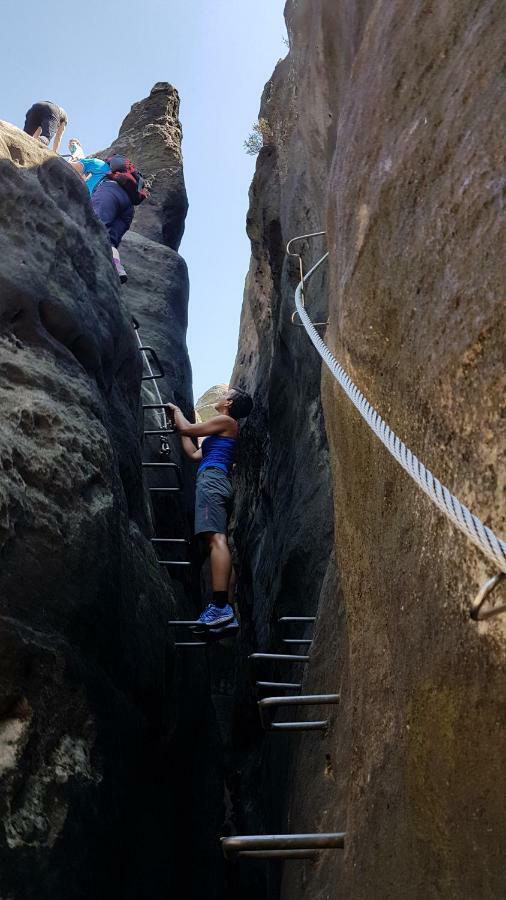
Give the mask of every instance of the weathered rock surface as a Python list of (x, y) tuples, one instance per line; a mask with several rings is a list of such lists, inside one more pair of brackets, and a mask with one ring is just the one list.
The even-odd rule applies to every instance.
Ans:
[[(331, 475), (323, 435), (318, 360), (303, 331), (288, 325), (296, 280), (292, 265), (283, 258), (283, 244), (294, 235), (327, 228), (330, 253), (328, 268), (312, 280), (305, 299), (315, 321), (331, 316), (326, 339), (361, 389), (425, 463), (503, 538), (505, 533), (504, 328), (503, 298), (504, 196), (504, 55), (506, 17), (503, 3), (357, 3), (289, 2), (286, 8), (291, 50), (266, 87), (260, 113), (273, 135), (259, 155), (248, 220), (253, 256), (246, 288), (236, 373), (255, 393), (257, 405), (242, 469), (235, 536), (241, 554), (243, 639), (248, 646), (267, 646), (273, 615), (313, 611), (321, 587), (318, 621), (303, 690), (311, 692), (341, 691), (341, 705), (330, 713), (330, 732), (262, 744), (252, 713), (250, 731), (244, 729), (246, 689), (238, 683), (243, 733), (236, 736), (237, 797), (245, 811), (234, 821), (240, 832), (347, 830), (345, 854), (326, 853), (316, 866), (290, 863), (280, 888), (272, 867), (243, 865), (240, 897), (327, 898), (499, 898), (504, 891), (501, 859), (505, 828), (502, 738), (504, 734), (504, 633), (500, 618), (477, 626), (468, 620), (468, 605), (491, 566), (446, 522), (390, 458), (328, 376), (323, 377), (324, 419), (330, 446)], [(260, 796), (253, 779), (260, 769), (278, 797)], [(305, 247), (306, 266), (319, 255), (322, 245), (313, 241)], [(281, 777), (293, 753), (285, 807)], [(334, 495), (334, 518), (325, 499)]]
[(228, 386), (224, 384), (218, 384), (210, 388), (197, 400), (195, 408), (202, 421), (206, 421), (216, 415), (216, 411), (214, 405), (223, 394), (228, 390)]
[[(122, 291), (130, 311), (139, 325), (138, 335), (142, 345), (155, 349), (165, 374), (164, 379), (143, 382), (143, 403), (176, 402), (189, 416), (193, 410), (192, 378), (186, 343), (187, 315), (189, 295), (189, 283), (186, 263), (176, 251), (182, 236), (188, 203), (185, 190), (181, 149), (182, 132), (178, 117), (180, 100), (177, 91), (169, 84), (161, 82), (155, 85), (147, 98), (134, 104), (121, 126), (118, 139), (106, 150), (97, 154), (104, 158), (114, 152), (125, 154), (137, 164), (151, 185), (150, 197), (136, 209), (132, 226), (121, 243), (121, 259), (128, 273), (128, 282)], [(170, 453), (160, 457), (160, 440), (155, 435), (144, 442), (144, 458), (153, 461), (172, 461), (182, 466), (186, 475), (184, 503), (156, 495), (152, 497), (158, 534), (169, 537), (190, 537), (193, 502), (193, 467), (186, 463), (178, 438), (169, 439)], [(142, 426), (152, 430), (165, 426), (166, 420), (162, 412), (145, 410)], [(167, 472), (157, 475), (150, 471), (148, 484), (160, 486), (167, 484)], [(155, 375), (157, 367), (150, 352), (149, 361)], [(150, 375), (149, 370), (145, 367), (144, 375)]]
[(129, 156), (143, 174), (150, 186), (150, 203), (145, 202), (137, 209), (132, 229), (155, 241), (160, 241), (177, 251), (182, 238), (188, 203), (185, 187), (181, 147), (182, 131), (179, 119), (179, 96), (177, 90), (165, 82), (158, 82), (153, 88), (149, 97), (134, 104), (121, 126), (118, 137), (109, 148), (99, 154), (103, 158), (115, 152)]
[[(171, 199), (167, 160), (158, 147), (152, 161), (156, 215), (126, 237), (121, 252), (130, 276), (127, 288), (120, 292), (105, 231), (93, 214), (85, 187), (64, 163), (17, 129), (0, 124), (0, 392), (2, 407), (0, 438), (0, 895), (11, 900), (29, 900), (35, 887), (41, 900), (72, 900), (179, 896), (221, 898), (221, 856), (217, 838), (222, 817), (220, 749), (205, 660), (174, 655), (166, 619), (194, 612), (189, 579), (171, 580), (157, 562), (149, 541), (154, 521), (159, 535), (189, 535), (192, 506), (179, 501), (158, 510), (149, 508), (141, 472), (141, 422), (139, 407), (142, 367), (131, 316), (138, 318), (142, 341), (156, 348), (166, 374), (159, 387), (164, 400), (174, 398), (188, 410), (192, 407), (191, 375), (185, 341), (189, 281), (183, 259), (163, 241), (174, 215), (164, 207)], [(180, 460), (179, 441), (170, 440), (170, 461)], [(146, 458), (161, 459), (155, 442)], [(182, 175), (175, 174), (175, 192), (181, 194)], [(121, 150), (136, 158), (126, 141)], [(137, 114), (150, 122), (140, 103)], [(184, 836), (195, 835), (190, 850)], [(184, 487), (191, 498), (191, 478)]]
[(93, 216), (85, 188), (65, 164), (14, 128), (2, 123), (0, 134), (0, 237), (1, 333), (0, 390), (2, 398), (0, 536), (1, 569), (0, 742), (0, 866), (2, 895), (18, 900), (32, 896), (35, 883), (40, 898), (128, 895), (130, 888), (119, 886), (115, 864), (134, 834), (139, 797), (134, 786), (129, 797), (125, 792), (126, 780), (141, 763), (149, 730), (159, 726), (164, 695), (170, 688), (170, 650), (161, 624), (171, 609), (172, 590), (158, 569), (151, 547), (143, 534), (147, 523), (137, 431), (140, 366), (129, 317), (120, 296), (105, 232)]
[[(277, 734), (275, 743), (263, 744), (248, 652), (291, 648), (279, 643), (281, 637), (298, 637), (297, 631), (280, 632), (276, 620), (283, 615), (310, 615), (315, 612), (326, 573), (332, 571), (333, 516), (331, 476), (320, 396), (321, 367), (318, 359), (310, 352), (302, 329), (291, 321), (297, 268), (285, 255), (286, 242), (297, 235), (321, 230), (328, 162), (321, 149), (327, 143), (327, 116), (303, 124), (299, 116), (292, 63), (289, 57), (279, 63), (263, 94), (260, 116), (269, 122), (272, 137), (261, 151), (251, 189), (247, 228), (253, 250), (245, 288), (238, 353), (231, 383), (244, 387), (254, 396), (254, 410), (241, 431), (241, 450), (237, 473), (234, 539), (240, 572), (239, 593), (242, 665), (238, 668), (234, 738), (236, 753), (230, 777), (235, 816), (233, 823), (240, 833), (267, 833), (286, 830), (285, 797), (292, 739)], [(234, 891), (245, 900), (278, 896), (278, 868), (249, 862), (234, 871)], [(258, 663), (257, 678), (299, 682), (300, 668), (280, 663), (277, 669)], [(312, 303), (317, 322), (326, 319), (326, 271), (317, 278), (316, 302)], [(293, 165), (301, 159), (305, 142), (311, 165)], [(329, 73), (329, 93), (333, 76)]]

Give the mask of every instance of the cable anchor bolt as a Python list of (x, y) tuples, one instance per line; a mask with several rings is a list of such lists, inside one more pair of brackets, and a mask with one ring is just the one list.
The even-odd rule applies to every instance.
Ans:
[(497, 606), (493, 606), (483, 611), (483, 608), (487, 599), (499, 583), (503, 581), (506, 577), (506, 572), (501, 571), (486, 581), (479, 590), (472, 604), (470, 616), (474, 621), (482, 621), (498, 614), (506, 610), (506, 600)]

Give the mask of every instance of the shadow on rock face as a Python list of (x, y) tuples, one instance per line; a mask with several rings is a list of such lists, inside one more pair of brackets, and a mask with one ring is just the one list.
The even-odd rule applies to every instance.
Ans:
[(140, 820), (153, 848), (171, 835), (169, 786), (164, 784), (148, 822), (142, 807), (154, 773), (146, 762), (153, 734), (172, 727), (166, 705), (172, 682), (172, 650), (163, 624), (172, 614), (173, 593), (143, 532), (147, 523), (138, 438), (140, 363), (128, 312), (119, 292), (106, 231), (94, 216), (85, 187), (65, 164), (14, 127), (0, 123), (0, 160), (0, 401), (3, 419), (0, 434), (0, 820), (0, 894), (22, 900), (32, 896), (34, 884), (42, 900), (140, 896), (142, 882), (150, 897), (164, 897), (171, 863), (166, 860), (163, 873), (151, 885), (148, 857), (132, 871), (130, 861)]

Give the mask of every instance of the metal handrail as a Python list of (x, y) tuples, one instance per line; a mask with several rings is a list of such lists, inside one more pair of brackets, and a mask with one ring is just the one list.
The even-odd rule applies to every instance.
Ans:
[[(158, 408), (162, 409), (161, 415), (157, 417), (160, 420), (160, 424), (163, 429), (167, 429), (167, 417), (166, 412), (158, 386), (157, 381), (153, 379), (153, 388), (159, 401)], [(139, 349), (142, 354), (145, 363), (149, 373), (153, 377), (153, 372), (147, 354), (144, 352), (142, 343), (139, 332), (139, 323), (133, 318), (133, 324)]]
[[(292, 253), (290, 250), (291, 245), (296, 242), (308, 238), (325, 235), (326, 231), (320, 231), (297, 236), (289, 241), (286, 246), (286, 251), (287, 255), (297, 258), (299, 261), (299, 267), (300, 281), (302, 286), (301, 291), (301, 304), (304, 308), (305, 303), (304, 292), (304, 276), (302, 255), (298, 253)], [(325, 326), (329, 324), (328, 320), (325, 322), (313, 322), (313, 326)], [(291, 317), (292, 324), (297, 324), (294, 320), (296, 315), (298, 315), (298, 311), (294, 310)], [(327, 252), (323, 258), (324, 259), (330, 254)], [(300, 323), (302, 328), (302, 323)]]
[(286, 254), (299, 259), (299, 266), (300, 278), (301, 282), (304, 282), (303, 264), (301, 254), (296, 253), (292, 253), (290, 249), (291, 245), (299, 241), (309, 238), (318, 236), (322, 236), (326, 235), (326, 231), (317, 231), (319, 232), (310, 233), (298, 236), (293, 238), (287, 243), (286, 248)]
[(152, 380), (156, 380), (161, 379), (165, 377), (164, 369), (154, 348), (149, 346), (144, 345), (138, 347), (139, 351), (143, 352), (145, 358), (147, 358), (147, 354), (148, 350), (152, 355), (153, 359), (159, 370), (158, 374), (153, 373), (150, 365), (150, 374), (147, 376), (142, 376), (141, 381)]
[(269, 851), (318, 850), (339, 850), (344, 849), (345, 832), (340, 833), (319, 833), (272, 835), (236, 835), (231, 837), (221, 838), (222, 848), (225, 858), (229, 859), (242, 851)]

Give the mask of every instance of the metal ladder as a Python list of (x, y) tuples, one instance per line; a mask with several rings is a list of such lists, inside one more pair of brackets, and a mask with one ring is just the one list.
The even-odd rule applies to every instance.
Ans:
[[(154, 348), (143, 344), (140, 335), (140, 325), (136, 318), (132, 316), (132, 323), (135, 333), (139, 351), (142, 355), (144, 367), (148, 374), (142, 374), (142, 387), (146, 388), (148, 384), (152, 384), (158, 403), (142, 403), (143, 428), (142, 441), (143, 451), (146, 445), (146, 441), (158, 436), (160, 442), (160, 454), (164, 456), (170, 454), (169, 435), (177, 433), (167, 418), (165, 408), (157, 382), (165, 377), (164, 369)], [(163, 496), (183, 493), (183, 483), (181, 467), (177, 463), (169, 461), (148, 461), (142, 460), (142, 470), (158, 472), (162, 470), (172, 473), (175, 477), (169, 485), (157, 486), (148, 484), (148, 490), (151, 498), (158, 494)], [(176, 545), (183, 545), (189, 549), (190, 541), (186, 538), (171, 538), (155, 536), (150, 539), (155, 551), (158, 562), (161, 566), (183, 567), (190, 567), (192, 563), (187, 559), (160, 558), (157, 552), (158, 548), (163, 549)], [(160, 427), (156, 428), (146, 428), (146, 412), (154, 414)], [(153, 513), (156, 527), (156, 514), (153, 508)]]
[[(298, 860), (316, 861), (324, 850), (343, 850), (346, 833), (323, 833), (271, 835), (235, 835), (221, 839), (223, 853), (226, 859), (233, 861), (239, 858), (293, 861)], [(256, 688), (260, 691), (276, 691), (274, 695), (261, 698), (257, 702), (262, 726), (266, 731), (280, 733), (310, 731), (328, 732), (330, 720), (300, 720), (288, 722), (273, 722), (268, 715), (268, 711), (279, 707), (314, 706), (325, 706), (339, 704), (340, 694), (307, 694), (293, 693), (302, 689), (302, 680), (297, 682), (266, 681), (256, 680)], [(257, 661), (294, 662), (305, 665), (310, 659), (309, 654), (282, 652), (255, 652), (248, 657), (255, 665)], [(315, 624), (316, 616), (283, 616), (277, 621), (282, 630), (293, 623), (305, 626)], [(282, 637), (281, 642), (286, 646), (305, 647), (309, 652), (313, 637), (302, 636), (298, 637)], [(280, 694), (281, 690), (293, 692)]]

